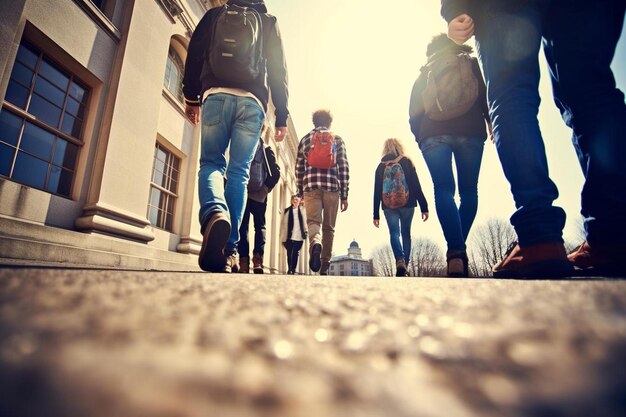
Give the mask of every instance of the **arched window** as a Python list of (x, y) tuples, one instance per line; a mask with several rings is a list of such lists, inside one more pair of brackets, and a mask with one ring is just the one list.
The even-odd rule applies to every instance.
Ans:
[(182, 103), (183, 99), (182, 84), (184, 72), (184, 65), (182, 60), (173, 47), (170, 46), (166, 67), (164, 82), (165, 88), (169, 91)]

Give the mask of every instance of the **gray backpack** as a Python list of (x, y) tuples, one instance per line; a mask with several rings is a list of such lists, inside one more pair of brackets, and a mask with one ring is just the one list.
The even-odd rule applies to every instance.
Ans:
[(442, 50), (430, 57), (428, 63), (422, 68), (422, 72), (426, 74), (427, 79), (425, 88), (422, 95), (425, 113), (431, 120), (440, 121), (449, 120), (465, 114), (474, 104), (478, 96), (478, 82), (472, 70), (472, 59), (469, 54), (452, 50)]

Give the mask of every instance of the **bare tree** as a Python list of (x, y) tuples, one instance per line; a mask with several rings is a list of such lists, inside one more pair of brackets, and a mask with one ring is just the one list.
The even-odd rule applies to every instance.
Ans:
[(444, 254), (442, 250), (433, 240), (426, 238), (417, 238), (412, 241), (411, 255), (408, 268), (411, 276), (428, 277), (441, 276), (444, 274), (446, 265)]
[(373, 251), (372, 256), (373, 274), (376, 276), (395, 276), (395, 259), (390, 245), (387, 244), (376, 247)]
[(509, 246), (518, 239), (513, 228), (508, 221), (498, 218), (489, 218), (487, 222), (477, 226), (473, 229), (470, 244), (470, 249), (468, 254), (470, 273), (475, 276), (491, 276), (493, 267), (503, 259)]

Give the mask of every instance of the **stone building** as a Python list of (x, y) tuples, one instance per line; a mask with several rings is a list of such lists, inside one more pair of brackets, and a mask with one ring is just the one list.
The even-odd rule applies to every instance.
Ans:
[[(0, 259), (4, 264), (41, 262), (141, 269), (195, 270), (202, 238), (197, 217), (199, 209), (196, 180), (197, 176), (200, 128), (185, 120), (181, 84), (187, 47), (194, 28), (207, 9), (221, 2), (205, 0), (1, 0), (0, 5), (0, 231)], [(286, 256), (277, 240), (281, 209), (289, 205), (289, 196), (295, 192), (294, 169), (298, 139), (293, 122), (289, 121), (288, 139), (279, 144), (273, 142), (273, 120), (266, 139), (276, 152), (282, 171), (281, 181), (269, 197), (266, 253), (265, 262), (268, 272), (283, 272)]]
[(363, 259), (362, 255), (362, 251), (357, 242), (353, 240), (348, 249), (348, 254), (331, 258), (329, 273), (330, 275), (347, 276), (371, 276), (373, 271), (372, 264), (370, 260)]

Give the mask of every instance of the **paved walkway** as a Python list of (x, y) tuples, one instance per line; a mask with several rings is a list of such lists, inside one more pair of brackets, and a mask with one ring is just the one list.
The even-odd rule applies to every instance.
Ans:
[(161, 417), (334, 416), (340, 417), (407, 416), (626, 416), (626, 281), (511, 281), (479, 279), (401, 279), (234, 275), (45, 269), (0, 269), (0, 416), (95, 417)]

